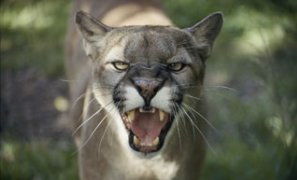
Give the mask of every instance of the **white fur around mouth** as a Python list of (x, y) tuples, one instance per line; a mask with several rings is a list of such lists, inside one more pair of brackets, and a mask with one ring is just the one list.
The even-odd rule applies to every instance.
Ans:
[(171, 115), (167, 113), (160, 109), (154, 108), (147, 110), (141, 108), (137, 108), (130, 111), (123, 113), (122, 116), (123, 121), (128, 131), (129, 135), (129, 144), (132, 149), (145, 153), (148, 153), (158, 151), (162, 146), (167, 133), (170, 128), (172, 121)]

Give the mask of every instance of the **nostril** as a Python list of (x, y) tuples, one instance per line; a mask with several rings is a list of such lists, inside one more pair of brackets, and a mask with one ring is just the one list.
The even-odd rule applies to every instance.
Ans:
[(163, 82), (157, 79), (139, 78), (133, 78), (132, 81), (134, 85), (137, 89), (139, 93), (146, 101), (150, 101), (160, 88)]

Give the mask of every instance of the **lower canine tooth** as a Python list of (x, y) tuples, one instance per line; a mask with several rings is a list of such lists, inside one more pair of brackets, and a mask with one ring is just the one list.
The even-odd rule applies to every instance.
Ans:
[(135, 145), (139, 145), (140, 141), (136, 136), (133, 136), (133, 142)]
[(155, 146), (159, 144), (159, 137), (156, 137), (153, 141), (153, 145)]
[(159, 114), (160, 120), (161, 122), (164, 121), (165, 113), (161, 110), (160, 109)]

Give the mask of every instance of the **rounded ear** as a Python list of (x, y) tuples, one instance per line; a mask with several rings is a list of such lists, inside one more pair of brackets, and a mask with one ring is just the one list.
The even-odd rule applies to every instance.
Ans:
[(203, 57), (204, 55), (206, 59), (209, 56), (212, 46), (222, 27), (223, 23), (223, 13), (219, 12), (215, 12), (206, 17), (202, 20), (197, 23), (193, 26), (189, 28), (184, 29), (191, 33), (194, 37), (196, 41), (198, 46), (202, 48), (204, 51)]

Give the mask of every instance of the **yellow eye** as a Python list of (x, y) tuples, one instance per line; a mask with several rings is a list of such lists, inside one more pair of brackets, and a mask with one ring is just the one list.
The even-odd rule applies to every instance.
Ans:
[(167, 65), (169, 69), (169, 70), (176, 71), (181, 71), (185, 66), (186, 65), (180, 62), (176, 62), (178, 63), (170, 63)]
[(116, 69), (122, 71), (124, 71), (128, 69), (129, 68), (129, 64), (125, 62), (119, 61), (115, 62), (112, 63), (115, 68)]

